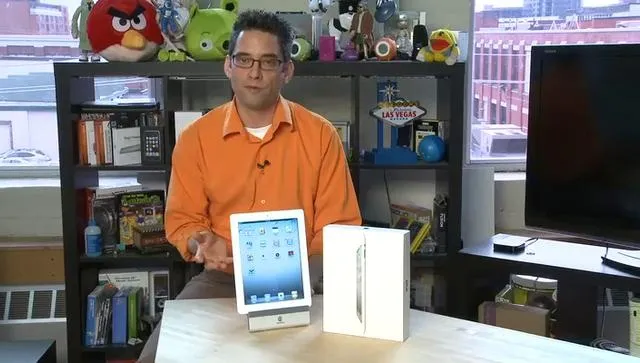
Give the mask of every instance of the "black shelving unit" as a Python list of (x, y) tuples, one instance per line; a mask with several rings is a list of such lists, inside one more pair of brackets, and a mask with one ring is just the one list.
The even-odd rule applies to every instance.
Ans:
[[(133, 347), (118, 345), (99, 347), (85, 347), (83, 343), (86, 297), (97, 284), (98, 270), (104, 268), (151, 267), (170, 268), (172, 299), (194, 272), (194, 266), (183, 261), (177, 252), (157, 255), (141, 255), (133, 252), (115, 256), (103, 256), (95, 258), (83, 256), (82, 246), (82, 232), (85, 221), (79, 219), (79, 190), (98, 185), (99, 172), (119, 171), (164, 172), (167, 186), (170, 178), (171, 165), (97, 166), (79, 166), (75, 125), (77, 106), (95, 100), (94, 79), (105, 77), (148, 77), (152, 86), (150, 92), (155, 98), (168, 125), (165, 129), (166, 160), (170, 162), (174, 143), (173, 112), (181, 110), (185, 98), (203, 96), (190, 94), (188, 87), (182, 87), (182, 82), (225, 79), (222, 62), (196, 62), (96, 63), (63, 62), (54, 64), (60, 155), (60, 166), (65, 264), (68, 357), (71, 362), (103, 361), (107, 358), (136, 358), (142, 346)], [(367, 169), (434, 170), (436, 177), (436, 192), (446, 192), (449, 196), (447, 242), (447, 253), (412, 257), (412, 266), (434, 266), (447, 280), (447, 311), (456, 299), (455, 270), (452, 257), (462, 248), (461, 233), (461, 198), (463, 155), (463, 136), (464, 64), (448, 65), (405, 61), (379, 62), (375, 61), (357, 62), (330, 62), (304, 62), (296, 64), (296, 75), (306, 77), (335, 77), (350, 78), (351, 94), (351, 136), (350, 145), (353, 150), (360, 150), (360, 120), (370, 116), (360, 114), (360, 79), (371, 77), (421, 77), (437, 79), (437, 119), (448, 121), (448, 148), (446, 161), (432, 164), (420, 162), (413, 165), (378, 165), (353, 160), (350, 165), (355, 186), (358, 192), (361, 171)], [(454, 313), (453, 309), (444, 313)]]

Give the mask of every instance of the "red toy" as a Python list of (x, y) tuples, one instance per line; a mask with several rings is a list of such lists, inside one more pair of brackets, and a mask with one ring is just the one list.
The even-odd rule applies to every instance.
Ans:
[(87, 35), (94, 52), (100, 54), (105, 60), (132, 62), (147, 60), (155, 56), (160, 47), (165, 42), (156, 18), (156, 8), (149, 0), (99, 0), (89, 13), (87, 24)]

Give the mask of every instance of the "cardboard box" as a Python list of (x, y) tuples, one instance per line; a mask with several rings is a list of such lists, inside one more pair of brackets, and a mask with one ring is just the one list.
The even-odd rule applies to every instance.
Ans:
[(410, 273), (409, 249), (410, 243), (409, 230), (357, 226), (335, 225), (328, 225), (323, 230), (323, 331), (327, 332), (396, 341), (405, 341), (409, 335)]
[(482, 323), (499, 327), (516, 330), (528, 333), (547, 337), (550, 336), (550, 310), (537, 307), (513, 304), (510, 303), (486, 301), (479, 305), (478, 312), (478, 320)]

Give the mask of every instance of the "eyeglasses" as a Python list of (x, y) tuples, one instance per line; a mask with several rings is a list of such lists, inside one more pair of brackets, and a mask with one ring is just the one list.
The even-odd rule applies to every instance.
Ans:
[(264, 70), (275, 70), (279, 68), (283, 61), (277, 58), (271, 57), (264, 57), (261, 59), (255, 59), (247, 55), (233, 55), (232, 60), (234, 65), (241, 68), (252, 68), (255, 62), (258, 62), (261, 69)]

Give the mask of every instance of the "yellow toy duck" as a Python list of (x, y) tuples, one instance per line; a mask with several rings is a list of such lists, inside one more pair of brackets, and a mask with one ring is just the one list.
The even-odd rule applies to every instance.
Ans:
[(446, 29), (437, 29), (430, 34), (429, 41), (429, 45), (422, 48), (418, 53), (415, 60), (426, 62), (443, 62), (448, 65), (454, 65), (460, 55), (460, 50), (457, 41), (457, 34), (453, 31)]

